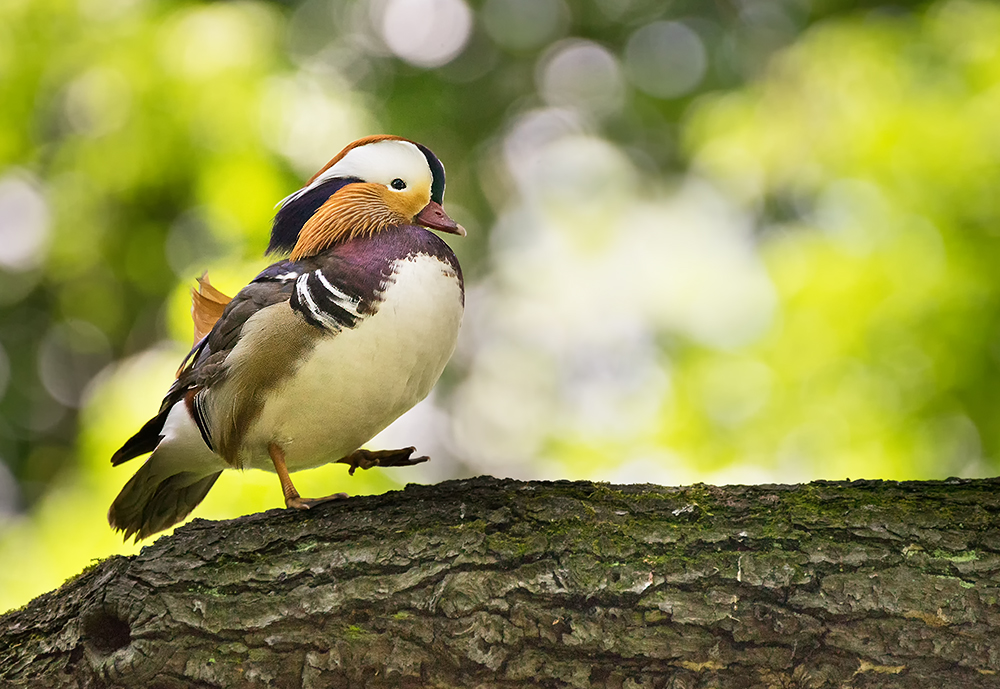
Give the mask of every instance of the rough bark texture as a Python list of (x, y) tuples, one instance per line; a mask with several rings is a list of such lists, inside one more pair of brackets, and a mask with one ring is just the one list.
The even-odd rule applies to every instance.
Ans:
[(1000, 687), (1000, 481), (814, 483), (800, 486), (616, 486), (578, 482), (526, 483), (481, 478), (329, 503), (308, 512), (273, 511), (226, 522), (195, 521), (130, 557), (115, 557), (94, 566), (57, 590), (0, 619), (0, 686), (79, 687), (647, 687), (907, 687)]

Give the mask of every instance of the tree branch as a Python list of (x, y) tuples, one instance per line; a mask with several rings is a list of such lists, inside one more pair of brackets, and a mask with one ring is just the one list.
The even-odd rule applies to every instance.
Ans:
[(0, 617), (0, 686), (75, 687), (561, 687), (998, 687), (1000, 679), (1000, 481), (811, 483), (799, 486), (614, 486), (581, 482), (529, 483), (480, 478), (327, 503), (307, 512), (276, 510), (224, 522), (194, 521), (131, 557), (111, 557), (19, 610)]

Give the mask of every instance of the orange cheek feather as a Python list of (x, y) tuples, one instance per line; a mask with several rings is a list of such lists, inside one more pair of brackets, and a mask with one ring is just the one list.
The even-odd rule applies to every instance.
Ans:
[(404, 224), (411, 221), (413, 214), (406, 215), (404, 210), (381, 184), (370, 183), (355, 183), (344, 187), (331, 196), (313, 215), (302, 228), (290, 257), (294, 261), (316, 254), (337, 243), (359, 236), (368, 236), (392, 226)]

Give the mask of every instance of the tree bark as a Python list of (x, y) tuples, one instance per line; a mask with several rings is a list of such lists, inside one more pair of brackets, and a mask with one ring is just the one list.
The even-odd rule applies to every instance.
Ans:
[(820, 482), (797, 486), (617, 486), (579, 482), (530, 483), (481, 478), (327, 503), (307, 512), (276, 510), (224, 522), (194, 521), (131, 557), (111, 557), (0, 620), (0, 686), (59, 687), (610, 687), (620, 688), (875, 687), (1000, 687), (1000, 480), (952, 480), (941, 482)]

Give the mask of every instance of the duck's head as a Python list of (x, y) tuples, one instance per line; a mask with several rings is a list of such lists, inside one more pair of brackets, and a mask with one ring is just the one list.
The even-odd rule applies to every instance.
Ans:
[(300, 189), (282, 201), (273, 223), (268, 253), (290, 252), (292, 261), (313, 255), (335, 244), (360, 236), (368, 236), (391, 228), (411, 224), (464, 236), (466, 231), (447, 215), (442, 206), (445, 187), (445, 170), (437, 157), (425, 146), (394, 136), (372, 136), (355, 141), (346, 147)]

